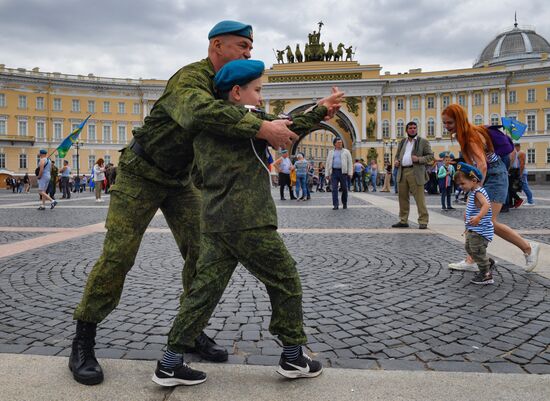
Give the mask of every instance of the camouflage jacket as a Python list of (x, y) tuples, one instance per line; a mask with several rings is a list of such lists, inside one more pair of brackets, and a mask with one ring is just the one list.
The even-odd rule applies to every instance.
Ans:
[[(270, 176), (256, 155), (256, 153), (267, 167), (267, 145), (265, 141), (252, 139), (238, 140), (213, 134), (203, 134), (196, 137), (193, 143), (195, 158), (192, 175), (194, 184), (201, 190), (202, 197), (201, 216), (201, 232), (229, 232), (269, 226), (277, 227), (277, 217), (275, 204), (271, 195)], [(293, 116), (291, 130), (298, 134), (306, 133), (322, 120), (328, 110), (321, 106), (308, 113)], [(263, 119), (272, 120), (278, 118), (264, 113)]]
[(260, 128), (262, 121), (253, 114), (224, 101), (215, 99), (214, 94), (213, 80), (215, 73), (212, 64), (207, 58), (198, 62), (183, 67), (170, 78), (163, 94), (155, 103), (148, 117), (146, 117), (142, 127), (134, 129), (133, 136), (153, 161), (165, 171), (172, 173), (173, 177), (181, 180), (188, 178), (194, 159), (192, 141), (195, 136), (207, 132), (213, 133), (230, 138), (244, 139), (253, 138)]

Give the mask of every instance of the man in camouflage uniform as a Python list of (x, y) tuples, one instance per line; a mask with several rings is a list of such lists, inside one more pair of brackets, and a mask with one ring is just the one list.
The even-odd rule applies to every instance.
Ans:
[[(301, 347), (307, 340), (303, 327), (301, 282), (294, 262), (277, 230), (277, 212), (271, 193), (267, 143), (263, 141), (230, 138), (205, 132), (194, 139), (195, 162), (193, 178), (202, 195), (200, 249), (196, 275), (171, 331), (165, 356), (157, 365), (153, 380), (157, 384), (167, 386), (200, 384), (206, 380), (206, 374), (191, 368), (183, 362), (184, 345), (191, 345), (194, 339), (206, 326), (239, 261), (259, 280), (266, 285), (273, 311), (269, 328), (271, 333), (278, 336), (284, 347), (277, 373), (289, 378), (316, 377), (322, 372), (322, 365), (303, 354)], [(229, 95), (229, 100), (235, 104), (254, 105), (261, 103), (261, 76), (264, 70), (264, 63), (253, 60), (237, 60), (226, 64), (216, 75), (215, 84), (224, 99), (230, 88), (239, 88), (248, 95)], [(344, 94), (335, 88), (332, 95), (320, 100), (316, 106), (305, 113), (293, 116), (291, 130), (297, 133), (306, 134), (326, 117), (329, 108), (333, 111), (339, 108)], [(276, 119), (257, 110), (266, 119)], [(233, 84), (240, 81), (242, 86)]]
[[(214, 98), (213, 77), (223, 65), (232, 60), (249, 58), (252, 47), (252, 26), (232, 21), (221, 21), (209, 32), (208, 58), (184, 67), (171, 77), (162, 96), (158, 99), (142, 127), (133, 131), (134, 139), (128, 148), (122, 150), (116, 183), (111, 189), (111, 197), (106, 224), (107, 232), (102, 253), (89, 275), (82, 299), (74, 313), (77, 324), (69, 365), (75, 379), (82, 384), (96, 384), (103, 381), (103, 373), (94, 353), (96, 326), (118, 305), (126, 275), (132, 267), (145, 230), (158, 209), (162, 211), (185, 261), (185, 268), (182, 274), (184, 292), (188, 291), (194, 276), (198, 251), (200, 194), (192, 184), (189, 175), (194, 156), (192, 142), (195, 135), (210, 132), (231, 138), (257, 138), (267, 140), (274, 148), (285, 147), (297, 136), (287, 128), (290, 123), (286, 121), (264, 121), (240, 108)], [(227, 361), (227, 351), (217, 345), (203, 333), (189, 342), (204, 359)]]

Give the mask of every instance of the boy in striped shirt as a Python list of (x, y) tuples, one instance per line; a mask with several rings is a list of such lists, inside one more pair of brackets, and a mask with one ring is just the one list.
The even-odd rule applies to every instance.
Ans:
[(494, 227), (492, 221), (492, 213), (490, 200), (486, 190), (482, 187), (483, 177), (479, 169), (466, 163), (460, 162), (455, 177), (456, 184), (463, 188), (465, 192), (470, 191), (464, 216), (466, 240), (465, 247), (466, 251), (478, 265), (479, 271), (470, 282), (479, 285), (484, 285), (493, 284), (492, 270), (493, 264), (487, 255), (487, 247), (494, 235)]

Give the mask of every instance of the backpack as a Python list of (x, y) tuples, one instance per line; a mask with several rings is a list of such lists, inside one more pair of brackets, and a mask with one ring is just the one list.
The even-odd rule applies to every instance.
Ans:
[(494, 148), (494, 153), (501, 157), (509, 155), (514, 149), (514, 145), (511, 138), (508, 135), (501, 131), (502, 125), (494, 125), (490, 126), (486, 126)]
[[(35, 170), (35, 175), (38, 176), (40, 172), (40, 167), (39, 164)], [(49, 159), (47, 159), (46, 164), (45, 162), (44, 169), (45, 169), (49, 162)]]

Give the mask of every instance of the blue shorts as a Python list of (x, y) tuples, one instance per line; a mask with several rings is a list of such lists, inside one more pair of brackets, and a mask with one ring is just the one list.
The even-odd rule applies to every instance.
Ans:
[(508, 192), (508, 174), (507, 169), (503, 161), (500, 159), (488, 165), (487, 178), (483, 185), (489, 196), (491, 202), (503, 204), (506, 203)]

